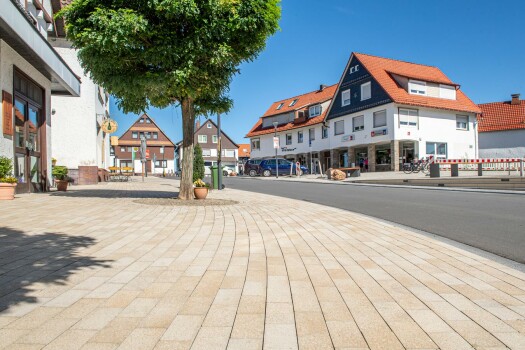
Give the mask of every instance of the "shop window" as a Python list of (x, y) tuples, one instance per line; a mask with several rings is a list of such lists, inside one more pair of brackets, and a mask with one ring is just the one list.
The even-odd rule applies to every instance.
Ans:
[(418, 125), (418, 110), (410, 109), (399, 109), (399, 122), (400, 126), (413, 127), (417, 127)]
[(254, 150), (260, 150), (260, 139), (258, 138), (256, 138), (251, 140), (251, 149)]
[(457, 115), (456, 118), (456, 129), (459, 130), (469, 130), (468, 127), (469, 126), (468, 119), (469, 119), (468, 116), (464, 115)]
[(384, 165), (391, 164), (391, 150), (389, 145), (385, 145), (383, 146), (376, 146), (376, 165)]
[(286, 134), (286, 145), (291, 145), (292, 143), (292, 134)]
[(314, 140), (315, 140), (315, 129), (311, 128), (313, 129), (309, 129), (309, 140), (310, 142)]
[(374, 112), (373, 117), (373, 124), (374, 128), (386, 126), (387, 125), (386, 110), (381, 110), (383, 111)]
[(342, 107), (347, 106), (351, 104), (351, 91), (352, 90), (348, 89), (344, 91), (342, 91), (341, 95)]
[(358, 116), (354, 117), (352, 121), (353, 123), (353, 131), (359, 131), (364, 130), (364, 116), (362, 115), (363, 116)]
[(344, 134), (344, 120), (341, 120), (334, 123), (334, 135), (339, 135)]
[(303, 143), (303, 131), (298, 131), (298, 143)]
[(371, 98), (371, 82), (368, 82), (361, 85), (361, 101), (366, 100)]

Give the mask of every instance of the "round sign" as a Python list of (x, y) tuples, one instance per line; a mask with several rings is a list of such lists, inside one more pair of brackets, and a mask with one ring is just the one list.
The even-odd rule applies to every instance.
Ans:
[(110, 134), (116, 132), (118, 128), (118, 123), (114, 120), (110, 119), (106, 119), (102, 124), (101, 129), (106, 133)]

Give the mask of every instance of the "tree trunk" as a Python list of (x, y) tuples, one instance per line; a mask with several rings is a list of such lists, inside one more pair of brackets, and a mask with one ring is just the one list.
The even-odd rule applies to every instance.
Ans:
[(193, 148), (194, 140), (194, 126), (195, 112), (192, 98), (184, 98), (181, 102), (183, 129), (183, 153), (181, 165), (182, 174), (180, 184), (179, 199), (185, 200), (189, 200), (193, 199), (193, 170), (194, 152)]

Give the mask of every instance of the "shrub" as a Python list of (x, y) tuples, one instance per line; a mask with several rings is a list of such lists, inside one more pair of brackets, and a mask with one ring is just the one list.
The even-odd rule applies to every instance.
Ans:
[(68, 168), (65, 166), (54, 166), (52, 172), (53, 177), (58, 180), (68, 180)]
[(12, 176), (13, 166), (13, 160), (4, 156), (0, 156), (0, 178), (6, 178)]
[(202, 150), (199, 144), (197, 144), (194, 148), (194, 152), (193, 173), (193, 180), (194, 182), (204, 177), (205, 170), (204, 167), (204, 160), (202, 154)]

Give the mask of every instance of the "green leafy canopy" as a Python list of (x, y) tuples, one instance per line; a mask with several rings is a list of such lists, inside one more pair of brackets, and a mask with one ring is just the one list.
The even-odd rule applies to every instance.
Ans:
[(264, 48), (267, 37), (277, 32), (280, 15), (279, 0), (76, 0), (56, 15), (65, 18), (67, 37), (77, 49), (82, 66), (96, 83), (102, 86), (116, 97), (118, 105), (126, 112), (140, 113), (150, 106), (162, 108), (188, 97), (194, 101), (196, 115), (225, 112), (231, 108), (232, 102), (227, 95), (229, 83), (243, 61), (252, 61)]

